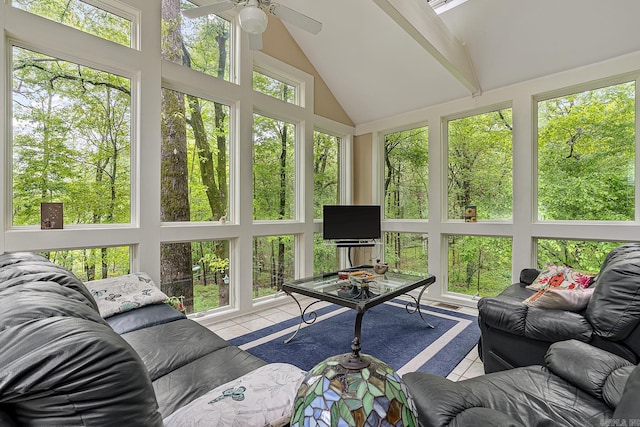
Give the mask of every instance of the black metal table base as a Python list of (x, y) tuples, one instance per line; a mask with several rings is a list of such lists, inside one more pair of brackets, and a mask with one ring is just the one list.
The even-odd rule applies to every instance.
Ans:
[[(297, 335), (301, 328), (303, 323), (309, 325), (314, 323), (318, 317), (316, 311), (308, 311), (311, 306), (322, 301), (320, 300), (315, 301), (307, 305), (303, 310), (300, 303), (293, 293), (287, 292), (287, 294), (293, 298), (300, 310), (300, 322), (295, 332), (283, 342), (288, 344)], [(420, 301), (424, 292), (430, 284), (426, 284), (421, 290), (417, 298), (408, 293), (406, 295), (413, 299), (405, 304), (405, 309), (410, 315), (417, 311), (420, 317), (427, 327), (432, 329), (435, 327), (425, 319), (420, 307)], [(340, 292), (344, 292), (344, 296), (348, 296), (356, 300), (365, 300), (377, 296), (377, 294), (373, 293), (369, 286), (353, 286)], [(361, 343), (361, 332), (362, 318), (365, 311), (357, 310), (354, 335), (352, 346), (355, 355), (359, 354)]]

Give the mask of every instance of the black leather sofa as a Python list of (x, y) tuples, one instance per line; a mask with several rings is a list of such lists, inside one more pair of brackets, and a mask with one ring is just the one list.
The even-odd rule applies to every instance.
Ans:
[(478, 303), (478, 319), (481, 332), (479, 351), (486, 373), (523, 366), (543, 364), (545, 355), (552, 343), (565, 340), (575, 339), (616, 354), (636, 364), (640, 359), (640, 243), (630, 243), (612, 250), (605, 258), (600, 271), (590, 286), (595, 288), (586, 309), (580, 312), (547, 309), (527, 306), (521, 302), (536, 292), (525, 287), (534, 281), (539, 271), (532, 268), (521, 271), (520, 282), (512, 285), (496, 297), (484, 297)]
[(95, 301), (82, 282), (67, 270), (31, 253), (0, 254), (0, 398), (0, 427), (21, 426), (163, 426), (163, 418), (212, 389), (264, 366), (265, 362), (230, 344), (209, 330), (164, 304), (144, 307), (109, 318), (111, 325), (100, 316)]
[(485, 427), (536, 426), (630, 426), (640, 424), (640, 367), (618, 356), (576, 340), (571, 340), (552, 344), (545, 357), (545, 366), (530, 366), (511, 369), (456, 382), (431, 374), (419, 372), (405, 374), (403, 378), (416, 404), (420, 425), (425, 427), (446, 426), (481, 426)]

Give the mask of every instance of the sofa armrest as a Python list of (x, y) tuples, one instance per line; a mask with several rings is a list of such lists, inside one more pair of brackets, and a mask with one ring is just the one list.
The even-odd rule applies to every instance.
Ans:
[(458, 387), (455, 382), (439, 376), (422, 372), (412, 372), (406, 374), (402, 377), (414, 400), (419, 417), (420, 425), (425, 426), (446, 426), (460, 413), (469, 407)]
[(545, 362), (549, 370), (580, 389), (601, 400), (610, 401), (613, 396), (614, 402), (609, 402), (615, 407), (624, 387), (627, 378), (634, 367), (632, 363), (621, 357), (585, 343), (574, 340), (553, 343), (545, 356)]
[(540, 270), (533, 268), (526, 268), (521, 270), (520, 276), (519, 280), (522, 285), (528, 285), (532, 284), (540, 273)]
[(489, 408), (475, 406), (468, 397), (464, 389), (460, 384), (439, 376), (422, 372), (412, 372), (404, 375), (403, 379), (416, 405), (421, 426), (436, 427), (450, 426), (449, 427), (474, 425), (492, 427), (521, 427), (524, 425), (502, 412)]
[(586, 342), (591, 340), (593, 329), (587, 320), (580, 314), (573, 312), (530, 307), (522, 303), (496, 297), (484, 297), (478, 303), (479, 313), (478, 317), (479, 323), (513, 334), (545, 342), (554, 342), (575, 339)]

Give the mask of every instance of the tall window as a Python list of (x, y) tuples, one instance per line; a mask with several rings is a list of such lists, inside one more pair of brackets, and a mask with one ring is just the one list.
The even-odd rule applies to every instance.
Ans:
[(128, 19), (87, 2), (79, 0), (12, 0), (12, 5), (16, 7), (96, 36), (127, 46), (132, 47), (132, 39), (133, 23)]
[(295, 173), (295, 148), (296, 130), (294, 125), (286, 122), (255, 114), (254, 118), (253, 181), (253, 216), (255, 220), (289, 220), (294, 219)]
[(503, 220), (512, 218), (512, 118), (510, 108), (449, 121), (447, 126), (448, 138), (448, 219), (460, 219), (464, 217), (465, 208), (470, 205), (477, 206), (477, 219)]
[[(313, 165), (314, 179), (314, 218), (323, 218), (323, 205), (334, 205), (340, 203), (340, 152), (341, 138), (322, 132), (314, 131), (314, 161)], [(334, 246), (325, 244), (321, 233), (315, 233), (314, 238), (314, 273), (336, 271), (339, 267), (339, 249)]]
[(428, 127), (421, 127), (409, 130), (387, 134), (384, 139), (385, 161), (384, 193), (385, 197), (385, 217), (389, 219), (428, 219)]
[[(225, 105), (163, 88), (163, 161), (161, 170), (163, 187), (162, 207), (167, 212), (164, 221), (228, 221), (229, 191), (229, 129), (230, 107)], [(180, 191), (188, 197), (171, 197), (178, 185), (188, 187)], [(171, 212), (183, 209), (185, 214), (172, 216)]]
[(576, 220), (633, 221), (635, 216), (634, 204), (635, 200), (635, 82), (629, 82), (551, 99), (538, 101), (538, 219), (543, 220)]
[(64, 206), (64, 224), (101, 224), (130, 223), (131, 203), (130, 199), (131, 101), (131, 81), (127, 78), (18, 47), (12, 49), (13, 91), (13, 225), (35, 225), (40, 223), (40, 202), (62, 202)]

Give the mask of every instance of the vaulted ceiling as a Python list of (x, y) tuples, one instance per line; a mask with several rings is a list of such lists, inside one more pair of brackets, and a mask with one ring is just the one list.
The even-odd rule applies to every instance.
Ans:
[[(438, 15), (447, 31), (454, 35), (461, 45), (465, 45), (482, 92), (497, 88), (601, 61), (640, 50), (640, 0), (468, 0)], [(276, 0), (282, 4), (323, 22), (323, 29), (318, 35), (312, 35), (288, 24), (289, 31), (356, 125), (362, 124), (455, 99), (472, 96), (471, 90), (433, 55), (378, 5), (387, 0)], [(405, 0), (392, 0), (387, 3), (401, 2)]]

